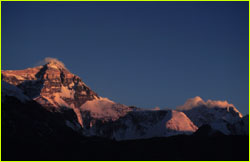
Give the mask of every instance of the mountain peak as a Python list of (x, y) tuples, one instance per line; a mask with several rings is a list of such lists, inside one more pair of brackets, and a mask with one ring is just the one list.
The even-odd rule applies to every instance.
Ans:
[(229, 111), (233, 111), (239, 114), (240, 117), (244, 117), (242, 115), (233, 104), (228, 103), (227, 101), (213, 100), (210, 99), (206, 101), (204, 101), (201, 97), (197, 96), (196, 97), (188, 99), (184, 104), (185, 105), (177, 106), (177, 110), (182, 111), (186, 111), (201, 107), (204, 107), (210, 109), (216, 108), (225, 109), (229, 112)]
[(79, 108), (83, 104), (88, 101), (93, 99), (98, 98), (98, 95), (93, 91), (82, 81), (80, 77), (73, 74), (68, 70), (62, 62), (57, 59), (53, 58), (46, 58), (40, 63), (43, 66), (39, 66), (22, 70), (2, 71), (2, 80), (19, 88), (23, 90), (24, 94), (33, 99), (39, 103), (45, 106), (50, 107), (63, 108), (61, 107)]
[(55, 58), (52, 58), (48, 57), (44, 59), (44, 62), (46, 66), (51, 68), (58, 69), (67, 69), (64, 64), (64, 63)]

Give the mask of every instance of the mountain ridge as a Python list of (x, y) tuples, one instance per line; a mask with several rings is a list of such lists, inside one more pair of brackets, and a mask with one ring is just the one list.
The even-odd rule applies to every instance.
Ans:
[[(214, 129), (217, 125), (213, 126), (214, 117), (211, 118), (206, 115), (209, 112), (217, 117), (215, 121), (219, 123), (219, 129), (223, 127), (230, 127), (234, 123), (239, 122), (242, 115), (232, 104), (231, 107), (217, 109), (213, 106), (217, 104), (225, 104), (225, 102), (211, 101), (204, 102), (201, 98), (197, 97), (190, 99), (181, 107), (176, 110), (148, 110), (131, 107), (117, 103), (106, 98), (101, 97), (87, 86), (81, 79), (81, 78), (71, 73), (62, 62), (52, 59), (47, 60), (45, 65), (32, 68), (28, 68), (23, 70), (2, 70), (2, 85), (5, 85), (5, 82), (23, 91), (23, 94), (29, 97), (41, 105), (47, 110), (51, 112), (62, 112), (66, 109), (72, 109), (77, 117), (77, 123), (74, 121), (66, 120), (64, 124), (83, 135), (88, 136), (102, 136), (113, 139), (120, 140), (147, 138), (151, 138), (156, 136), (162, 137), (180, 134), (191, 134), (197, 130), (201, 126), (205, 124), (211, 124)], [(198, 102), (198, 106), (203, 106), (205, 111), (189, 112), (195, 110)], [(226, 134), (230, 134), (233, 132), (227, 128), (221, 131)], [(197, 121), (198, 117), (203, 117), (202, 121)], [(229, 115), (231, 111), (233, 115)], [(195, 103), (195, 104), (189, 102), (191, 101)]]

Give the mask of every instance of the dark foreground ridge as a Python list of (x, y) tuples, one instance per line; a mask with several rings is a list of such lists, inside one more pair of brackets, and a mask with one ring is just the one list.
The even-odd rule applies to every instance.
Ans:
[(9, 160), (13, 161), (22, 160), (63, 160), (71, 160), (75, 161), (90, 160), (161, 160), (235, 160), (241, 160), (248, 161), (249, 155), (248, 140), (248, 136), (221, 136), (211, 137), (201, 136), (201, 137), (182, 135), (165, 138), (156, 138), (140, 140), (122, 141), (118, 142), (111, 140), (103, 139), (94, 137), (88, 138), (67, 136), (47, 139), (43, 141), (39, 141), (35, 138), (25, 139), (11, 139), (2, 136), (2, 160)]

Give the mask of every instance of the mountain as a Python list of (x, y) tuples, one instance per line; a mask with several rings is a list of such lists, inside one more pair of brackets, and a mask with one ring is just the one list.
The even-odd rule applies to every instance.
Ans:
[[(197, 127), (189, 119), (184, 113), (173, 110), (156, 111), (135, 108), (124, 105), (99, 96), (93, 91), (77, 76), (71, 73), (60, 61), (52, 59), (44, 65), (22, 70), (2, 70), (2, 85), (6, 91), (13, 89), (14, 92), (18, 92), (18, 95), (30, 100), (34, 101), (49, 112), (62, 114), (67, 110), (73, 111), (77, 119), (73, 118), (65, 119), (64, 121), (67, 126), (73, 130), (85, 136), (99, 136), (119, 140), (145, 138), (149, 138), (157, 136), (161, 137), (182, 134), (190, 134), (196, 131)], [(2, 96), (7, 96), (10, 94), (2, 92)]]
[(2, 159), (7, 160), (80, 160), (192, 160), (248, 160), (249, 156), (249, 140), (248, 136), (249, 117), (241, 114), (233, 105), (223, 101), (215, 101), (209, 100), (205, 102), (200, 97), (196, 97), (187, 101), (184, 105), (179, 107), (175, 110), (146, 109), (120, 104), (100, 96), (92, 90), (77, 76), (71, 73), (60, 61), (51, 59), (46, 64), (32, 68), (21, 70), (2, 70), (1, 92), (2, 132)]
[(33, 68), (29, 68), (24, 70), (15, 70), (17, 71), (10, 70), (2, 71), (2, 80), (19, 88), (24, 92), (24, 94), (28, 96), (42, 105), (51, 111), (59, 111), (65, 107), (73, 109), (78, 116), (79, 122), (82, 126), (81, 115), (76, 107), (80, 106), (84, 103), (89, 100), (97, 99), (99, 98), (97, 94), (93, 92), (90, 88), (85, 85), (78, 76), (74, 75), (67, 70), (59, 61), (51, 61), (44, 65)]
[[(180, 106), (177, 107), (177, 110), (186, 114), (196, 126), (200, 127), (203, 125), (209, 125), (213, 128), (212, 129), (220, 131), (225, 134), (227, 135), (232, 134), (237, 134), (234, 127), (235, 124), (240, 122), (243, 116), (242, 115), (233, 104), (230, 104), (226, 101), (215, 101), (209, 100), (205, 102), (201, 97), (198, 96), (187, 100), (184, 105)], [(242, 129), (244, 128), (239, 128)]]

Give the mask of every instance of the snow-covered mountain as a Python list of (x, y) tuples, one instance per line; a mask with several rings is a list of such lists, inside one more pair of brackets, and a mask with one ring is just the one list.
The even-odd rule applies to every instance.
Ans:
[(233, 128), (236, 123), (240, 122), (241, 118), (243, 117), (242, 115), (233, 104), (230, 104), (226, 101), (215, 101), (211, 100), (205, 101), (200, 97), (198, 96), (187, 100), (184, 105), (180, 106), (177, 107), (177, 110), (185, 113), (191, 120), (196, 126), (200, 127), (207, 124), (211, 126), (213, 129), (218, 130), (227, 135), (232, 134), (236, 134), (234, 128)]
[[(204, 124), (209, 124), (226, 134), (231, 134), (233, 129), (233, 124), (236, 123), (243, 125), (241, 121), (242, 115), (233, 105), (226, 102), (208, 100), (206, 103), (199, 96), (189, 100), (183, 105), (177, 108), (177, 110), (161, 110), (157, 109), (149, 110), (128, 106), (114, 102), (107, 98), (100, 97), (93, 91), (77, 76), (73, 74), (65, 67), (63, 63), (55, 59), (50, 59), (44, 65), (22, 70), (2, 70), (2, 102), (7, 102), (11, 101), (8, 97), (13, 97), (22, 102), (24, 107), (26, 102), (34, 101), (47, 111), (53, 114), (60, 114), (60, 118), (67, 127), (84, 136), (99, 136), (119, 140), (135, 139), (157, 137), (165, 137), (180, 134), (191, 134)], [(237, 131), (238, 132), (243, 132), (243, 128)], [(4, 110), (9, 111), (5, 106)], [(44, 125), (49, 125), (47, 121)], [(11, 105), (15, 107), (19, 105)], [(29, 116), (28, 113), (24, 116)], [(9, 105), (5, 103), (4, 105)]]
[(140, 138), (147, 138), (157, 136), (168, 136), (178, 134), (190, 134), (197, 130), (197, 128), (189, 119), (185, 114), (173, 110), (159, 111), (144, 110), (123, 105), (99, 96), (93, 91), (77, 76), (69, 72), (69, 70), (59, 60), (51, 59), (45, 65), (23, 70), (6, 70), (2, 71), (2, 86), (5, 87), (3, 92), (15, 88), (15, 91), (24, 99), (29, 98), (35, 101), (44, 107), (48, 111), (56, 113), (60, 113), (67, 109), (72, 109), (77, 117), (77, 122), (69, 120), (65, 121), (66, 125), (76, 131), (81, 132), (81, 134), (89, 136), (100, 136), (117, 139), (118, 140)]
[(102, 122), (95, 119), (93, 120), (97, 123), (91, 125), (86, 132), (91, 134), (84, 134), (89, 136), (94, 135), (111, 138), (114, 139), (119, 140), (140, 139), (144, 138), (161, 137), (166, 137), (174, 135), (183, 134), (191, 134), (198, 129), (192, 122), (184, 113), (173, 110), (160, 110), (156, 111), (144, 110), (139, 110), (135, 111), (131, 111), (124, 116), (115, 121), (109, 121), (103, 124)]
[(95, 98), (99, 98), (97, 94), (95, 93), (88, 87), (83, 83), (79, 77), (69, 72), (60, 62), (52, 60), (45, 65), (36, 67), (23, 70), (14, 70), (16, 71), (10, 70), (2, 71), (2, 80), (16, 86), (24, 91), (24, 94), (43, 104), (49, 103), (45, 106), (52, 106), (56, 108), (65, 107), (79, 107), (84, 103), (89, 100), (93, 100)]
[(45, 107), (50, 111), (60, 112), (62, 109), (69, 108), (74, 110), (78, 118), (79, 123), (83, 127), (82, 117), (81, 112), (90, 110), (92, 116), (98, 119), (108, 120), (110, 119), (114, 120), (120, 117), (126, 115), (124, 114), (132, 109), (124, 105), (118, 104), (106, 98), (99, 97), (97, 94), (88, 87), (86, 85), (79, 77), (69, 72), (66, 67), (64, 67), (62, 63), (56, 60), (51, 60), (46, 65), (40, 66), (23, 70), (15, 70), (17, 71), (10, 70), (2, 71), (2, 80), (17, 87), (21, 91), (26, 95)]

